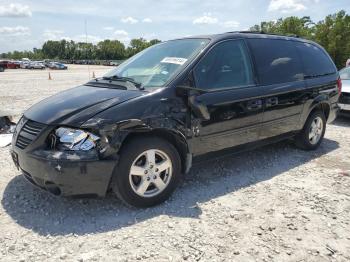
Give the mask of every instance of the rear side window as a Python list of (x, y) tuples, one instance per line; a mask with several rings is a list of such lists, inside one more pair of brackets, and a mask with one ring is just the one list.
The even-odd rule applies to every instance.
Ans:
[(307, 43), (297, 42), (296, 46), (301, 57), (304, 65), (305, 71), (305, 77), (315, 77), (328, 74), (332, 74), (336, 72), (335, 66), (331, 60), (324, 51), (315, 45)]
[(240, 40), (230, 40), (218, 44), (213, 47), (197, 65), (194, 70), (194, 75), (196, 86), (201, 89), (214, 89), (253, 85), (254, 83), (251, 62), (244, 42)]
[(257, 71), (261, 85), (269, 85), (303, 80), (303, 69), (300, 57), (295, 46), (295, 42), (291, 41), (271, 39), (249, 39), (248, 41), (253, 52), (257, 68)]

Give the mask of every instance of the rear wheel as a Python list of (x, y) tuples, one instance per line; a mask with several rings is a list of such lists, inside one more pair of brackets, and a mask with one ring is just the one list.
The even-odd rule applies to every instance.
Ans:
[(151, 137), (141, 139), (137, 138), (126, 145), (122, 150), (118, 167), (113, 174), (112, 189), (123, 202), (129, 205), (139, 207), (147, 207), (159, 204), (166, 200), (176, 188), (181, 178), (181, 164), (179, 154), (173, 145), (162, 139)]
[(296, 145), (300, 148), (306, 150), (313, 150), (317, 149), (322, 142), (325, 133), (326, 127), (326, 120), (323, 112), (321, 111), (314, 111), (308, 118), (305, 124), (303, 129), (300, 132), (295, 138)]

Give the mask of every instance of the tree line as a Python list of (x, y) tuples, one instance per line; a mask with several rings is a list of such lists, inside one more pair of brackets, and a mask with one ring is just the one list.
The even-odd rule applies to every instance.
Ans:
[(317, 42), (326, 49), (339, 69), (343, 68), (346, 62), (350, 57), (350, 16), (343, 10), (328, 16), (323, 20), (316, 23), (311, 20), (310, 17), (304, 17), (300, 18), (293, 16), (275, 21), (262, 22), (260, 25), (256, 25), (250, 28), (250, 31), (259, 31), (276, 34), (287, 35), (294, 35)]
[(28, 58), (34, 60), (50, 59), (65, 60), (122, 60), (128, 58), (148, 47), (161, 42), (160, 40), (156, 39), (148, 41), (142, 38), (137, 39), (132, 39), (128, 47), (118, 40), (111, 40), (107, 39), (96, 44), (63, 40), (57, 41), (50, 40), (45, 42), (40, 49), (34, 47), (33, 51), (16, 51), (0, 54), (0, 58), (15, 59)]
[[(254, 31), (284, 35), (294, 35), (315, 41), (321, 45), (326, 49), (333, 59), (338, 68), (344, 67), (346, 61), (350, 56), (350, 16), (343, 10), (337, 13), (326, 16), (324, 20), (317, 22), (312, 21), (309, 17), (297, 17), (293, 16), (285, 18), (281, 18), (275, 21), (265, 21), (251, 27), (249, 31)], [(160, 40), (155, 39), (150, 41), (141, 38), (137, 39), (132, 39), (130, 43), (127, 47), (118, 40), (105, 40), (95, 44), (70, 41), (63, 40), (59, 41), (54, 41), (50, 40), (44, 43), (41, 49), (34, 48), (33, 51), (17, 51), (0, 54), (0, 58), (15, 59), (19, 59), (26, 57), (33, 59), (48, 59), (71, 60), (82, 60), (86, 59), (93, 60), (114, 60), (125, 59), (133, 55), (150, 46), (160, 42)]]

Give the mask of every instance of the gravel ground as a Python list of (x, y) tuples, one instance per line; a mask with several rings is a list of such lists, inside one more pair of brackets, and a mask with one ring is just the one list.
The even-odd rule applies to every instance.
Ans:
[[(288, 141), (268, 146), (252, 151), (196, 165), (169, 201), (155, 208), (143, 209), (127, 208), (111, 195), (104, 199), (67, 199), (55, 197), (32, 186), (24, 180), (11, 161), (8, 148), (0, 148), (0, 192), (1, 196), (0, 215), (0, 261), (132, 261), (136, 260), (157, 261), (350, 261), (350, 117), (342, 117), (328, 127), (323, 145), (315, 152), (305, 152), (297, 149)], [(24, 109), (44, 97), (86, 81), (88, 77), (87, 68), (83, 66), (74, 66), (66, 72), (52, 71), (53, 80), (47, 80), (48, 71), (30, 71), (10, 70), (0, 75), (0, 109)], [(105, 67), (89, 67), (98, 77), (109, 69)]]

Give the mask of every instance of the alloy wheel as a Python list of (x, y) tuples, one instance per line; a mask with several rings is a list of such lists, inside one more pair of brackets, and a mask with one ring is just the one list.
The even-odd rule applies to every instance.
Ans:
[(158, 195), (165, 190), (166, 187), (168, 186), (172, 176), (172, 163), (170, 157), (164, 152), (160, 150), (156, 149), (150, 149), (140, 154), (133, 162), (130, 169), (129, 174), (129, 180), (132, 190), (138, 195), (142, 197), (153, 197)]
[(323, 129), (324, 123), (323, 125), (323, 121), (321, 117), (317, 116), (312, 122), (310, 127), (309, 134), (309, 140), (312, 145), (313, 145), (317, 144), (322, 136)]

